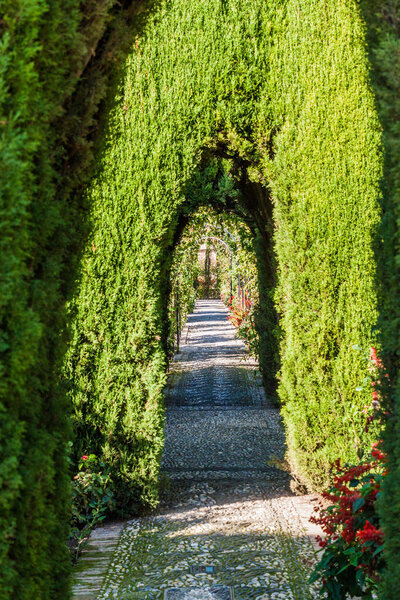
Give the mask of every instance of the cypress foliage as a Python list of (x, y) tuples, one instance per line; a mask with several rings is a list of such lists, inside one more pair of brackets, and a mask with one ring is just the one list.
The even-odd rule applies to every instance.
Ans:
[(286, 3), (282, 29), (287, 35), (276, 35), (275, 91), (280, 93), (273, 96), (274, 122), (280, 127), (275, 140), (275, 154), (272, 166), (272, 189), (275, 201), (276, 247), (279, 280), (277, 296), (282, 317), (281, 368), (279, 391), (287, 430), (290, 461), (303, 480), (317, 487), (329, 485), (329, 463), (339, 457), (355, 462), (369, 440), (364, 432), (365, 418), (360, 411), (368, 403), (370, 391), (355, 392), (364, 379), (362, 357), (351, 348), (354, 343), (368, 350), (373, 340), (371, 331), (377, 320), (377, 305), (373, 246), (380, 215), (379, 201), (382, 164), (380, 145), (380, 128), (369, 83), (369, 66), (365, 51), (365, 35), (363, 22), (356, 3), (350, 2), (293, 1)]
[[(373, 241), (379, 217), (379, 181), (381, 174), (380, 131), (369, 83), (363, 24), (356, 2), (293, 0), (289, 2), (233, 1), (206, 0), (199, 4), (176, 0), (161, 3), (147, 22), (128, 59), (125, 74), (111, 110), (96, 177), (87, 192), (93, 227), (82, 264), (82, 286), (70, 309), (76, 316), (73, 341), (67, 360), (79, 438), (113, 464), (121, 498), (127, 507), (156, 502), (158, 461), (162, 446), (162, 390), (166, 365), (163, 343), (167, 282), (175, 228), (187, 201), (186, 188), (195, 178), (205, 153), (230, 159), (246, 208), (265, 242), (273, 229), (268, 203), (273, 203), (278, 284), (277, 300), (282, 335), (279, 391), (288, 435), (289, 455), (295, 471), (311, 488), (325, 486), (329, 478), (329, 462), (338, 458), (354, 461), (368, 443), (361, 412), (370, 397), (354, 391), (364, 377), (364, 364), (351, 345), (369, 346), (377, 316)], [(265, 192), (257, 196), (256, 185)]]
[[(53, 373), (58, 357), (58, 329), (60, 325), (59, 271), (63, 252), (63, 238), (58, 228), (61, 218), (61, 206), (54, 198), (55, 189), (52, 165), (58, 155), (49, 123), (61, 114), (62, 94), (69, 92), (65, 79), (79, 53), (77, 1), (71, 1), (49, 5), (44, 1), (2, 2), (2, 27), (0, 83), (1, 163), (0, 171), (1, 207), (1, 276), (1, 414), (0, 543), (0, 598), (52, 600), (65, 597), (68, 587), (69, 560), (65, 546), (69, 498), (66, 451), (66, 440), (70, 434), (65, 416), (67, 411), (65, 396), (57, 390)], [(70, 57), (61, 62), (59, 54)]]
[[(105, 29), (113, 2), (105, 3), (100, 12), (94, 2), (35, 0), (3, 0), (0, 4), (1, 49), (0, 54), (0, 311), (1, 329), (0, 340), (0, 459), (0, 599), (55, 600), (68, 597), (70, 560), (66, 545), (70, 507), (70, 488), (68, 468), (67, 442), (71, 437), (69, 418), (71, 410), (59, 376), (64, 346), (64, 319), (63, 302), (70, 278), (71, 255), (78, 254), (82, 206), (69, 197), (74, 186), (81, 181), (90, 157), (90, 146), (82, 137), (93, 124), (97, 107), (105, 92), (107, 61), (103, 60), (101, 76), (85, 72), (84, 85), (101, 84), (86, 98), (74, 103), (71, 99), (77, 83)], [(73, 156), (65, 156), (64, 145), (73, 146)], [(80, 139), (75, 131), (78, 114)], [(118, 19), (114, 23), (121, 29)]]
[(400, 527), (398, 517), (400, 509), (400, 445), (399, 426), (400, 384), (398, 373), (400, 343), (398, 325), (400, 317), (398, 298), (400, 294), (399, 249), (400, 186), (399, 169), (400, 152), (399, 139), (400, 99), (399, 95), (400, 67), (398, 59), (400, 52), (400, 2), (381, 0), (377, 2), (365, 0), (361, 3), (367, 26), (372, 75), (377, 106), (383, 129), (383, 140), (385, 161), (382, 185), (382, 207), (383, 215), (377, 249), (380, 286), (380, 329), (384, 363), (390, 378), (387, 388), (383, 390), (388, 418), (384, 441), (388, 455), (388, 474), (385, 479), (380, 507), (385, 537), (385, 555), (387, 566), (381, 596), (383, 600), (395, 600), (400, 596), (400, 567), (398, 559), (400, 551)]
[[(70, 193), (82, 179), (90, 156), (87, 137), (97, 106), (105, 94), (111, 66), (87, 71), (72, 100), (75, 85), (105, 29), (112, 1), (96, 16), (97, 2), (88, 2), (83, 20), (78, 0), (60, 2), (3, 0), (0, 69), (2, 232), (1, 240), (2, 398), (1, 410), (2, 458), (0, 509), (1, 598), (54, 599), (67, 597), (67, 565), (64, 546), (68, 493), (65, 441), (69, 436), (68, 403), (56, 377), (62, 352), (63, 300), (71, 277), (80, 285), (68, 308), (73, 330), (64, 368), (69, 384), (77, 437), (76, 450), (100, 453), (112, 466), (121, 508), (128, 510), (156, 503), (163, 423), (162, 392), (167, 364), (167, 312), (172, 251), (182, 214), (195, 208), (187, 192), (210, 156), (229, 161), (239, 194), (216, 194), (220, 210), (233, 207), (250, 221), (259, 245), (260, 300), (264, 306), (262, 352), (264, 374), (276, 364), (276, 345), (271, 332), (277, 329), (268, 289), (277, 283), (276, 303), (281, 335), (279, 393), (288, 435), (289, 454), (294, 471), (311, 487), (326, 486), (331, 459), (354, 460), (368, 442), (360, 412), (369, 399), (354, 390), (364, 378), (364, 365), (351, 345), (370, 346), (377, 317), (373, 244), (380, 216), (379, 183), (382, 172), (379, 125), (370, 88), (363, 24), (357, 0), (229, 0), (163, 0), (127, 26), (118, 20), (103, 45), (117, 66), (129, 35), (135, 36), (116, 95), (112, 91), (103, 141), (96, 152), (97, 171), (81, 200)], [(80, 221), (86, 221), (85, 205), (90, 207), (90, 232), (78, 272), (68, 273), (70, 251), (79, 257)], [(81, 165), (71, 155), (64, 161), (61, 143), (70, 142), (71, 130), (85, 148)], [(380, 25), (371, 37), (383, 56), (388, 50)], [(111, 44), (122, 30), (121, 51), (113, 54)], [(62, 127), (62, 107), (68, 99), (69, 114)], [(381, 115), (393, 100), (385, 97), (380, 104)], [(397, 532), (388, 547), (394, 558)], [(390, 432), (395, 457), (395, 421)]]

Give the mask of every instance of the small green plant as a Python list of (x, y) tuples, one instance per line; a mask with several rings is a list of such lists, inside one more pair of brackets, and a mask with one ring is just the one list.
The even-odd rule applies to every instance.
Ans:
[(83, 542), (87, 539), (90, 532), (95, 526), (106, 518), (112, 511), (115, 506), (111, 477), (108, 469), (104, 462), (98, 459), (95, 454), (85, 455), (80, 458), (78, 468), (78, 472), (74, 477), (72, 483), (72, 514), (70, 538), (73, 542), (71, 546), (76, 554), (78, 554)]

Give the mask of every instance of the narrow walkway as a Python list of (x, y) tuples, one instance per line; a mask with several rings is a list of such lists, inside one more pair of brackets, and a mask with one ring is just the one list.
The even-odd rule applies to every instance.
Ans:
[(181, 350), (173, 365), (166, 394), (167, 414), (166, 441), (161, 470), (168, 481), (161, 506), (154, 516), (131, 520), (123, 530), (100, 591), (94, 598), (101, 600), (307, 600), (314, 597), (307, 582), (310, 567), (315, 558), (311, 537), (314, 532), (307, 522), (312, 506), (310, 497), (294, 497), (290, 491), (288, 474), (270, 465), (284, 455), (284, 439), (279, 412), (264, 393), (255, 361), (248, 357), (244, 344), (234, 336), (234, 328), (227, 319), (227, 311), (220, 301), (198, 301), (183, 334)]
[(280, 485), (288, 480), (286, 475), (267, 465), (267, 460), (284, 452), (284, 437), (278, 411), (266, 400), (256, 362), (247, 355), (243, 342), (235, 337), (235, 329), (227, 319), (227, 311), (221, 300), (205, 300), (197, 302), (195, 311), (189, 318), (180, 353), (173, 365), (166, 396), (167, 412), (166, 438), (162, 469), (172, 480), (253, 480), (269, 480), (271, 485), (277, 478)]

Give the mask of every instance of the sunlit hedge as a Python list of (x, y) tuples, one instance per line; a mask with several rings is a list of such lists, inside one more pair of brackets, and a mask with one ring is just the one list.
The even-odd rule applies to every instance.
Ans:
[(221, 194), (216, 185), (207, 191), (217, 196), (221, 210), (234, 204), (248, 216), (264, 246), (275, 243), (281, 359), (279, 390), (288, 437), (290, 462), (297, 473), (310, 487), (320, 487), (328, 481), (329, 462), (339, 456), (353, 461), (367, 443), (361, 411), (368, 400), (355, 390), (364, 377), (364, 365), (352, 345), (369, 346), (377, 316), (373, 240), (380, 215), (378, 182), (381, 175), (380, 132), (370, 88), (363, 25), (356, 2), (289, 1), (284, 3), (204, 1), (194, 7), (180, 0), (161, 4), (135, 42), (126, 65), (126, 73), (111, 110), (97, 172), (88, 193), (93, 227), (82, 264), (83, 283), (71, 309), (76, 317), (67, 365), (75, 386), (72, 393), (79, 436), (95, 453), (102, 449), (118, 475), (122, 499), (127, 503), (156, 502), (158, 462), (162, 446), (162, 390), (166, 365), (164, 347), (167, 281), (176, 225), (189, 200), (187, 191), (201, 175), (206, 155), (228, 159), (238, 193)]
[(277, 36), (274, 52), (274, 94), (270, 103), (278, 130), (275, 139), (275, 154), (271, 167), (271, 184), (275, 201), (276, 246), (279, 280), (277, 297), (282, 327), (280, 393), (287, 430), (290, 461), (305, 481), (318, 486), (327, 484), (329, 463), (337, 457), (355, 461), (369, 440), (364, 432), (365, 418), (361, 411), (369, 397), (355, 391), (363, 382), (365, 366), (351, 345), (358, 344), (367, 351), (373, 338), (371, 331), (377, 320), (374, 243), (380, 217), (379, 186), (382, 168), (380, 145), (380, 130), (369, 80), (369, 67), (365, 49), (365, 30), (356, 2), (302, 2), (297, 0), (287, 3), (284, 25), (285, 36)]

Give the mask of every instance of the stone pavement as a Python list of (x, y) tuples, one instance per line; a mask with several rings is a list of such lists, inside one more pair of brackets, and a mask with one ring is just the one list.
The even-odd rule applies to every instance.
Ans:
[(247, 355), (243, 342), (235, 337), (235, 330), (227, 319), (227, 310), (220, 301), (198, 301), (183, 333), (181, 350), (173, 363), (166, 393), (167, 418), (165, 447), (162, 462), (162, 471), (170, 482), (160, 506), (154, 515), (129, 521), (119, 535), (114, 553), (102, 578), (98, 577), (91, 592), (85, 584), (85, 569), (80, 569), (73, 596), (82, 600), (308, 600), (316, 596), (306, 581), (315, 559), (315, 548), (311, 540), (317, 531), (308, 522), (315, 498), (310, 496), (296, 497), (290, 492), (290, 475), (274, 466), (285, 455), (284, 436), (279, 413), (263, 390), (256, 362)]

